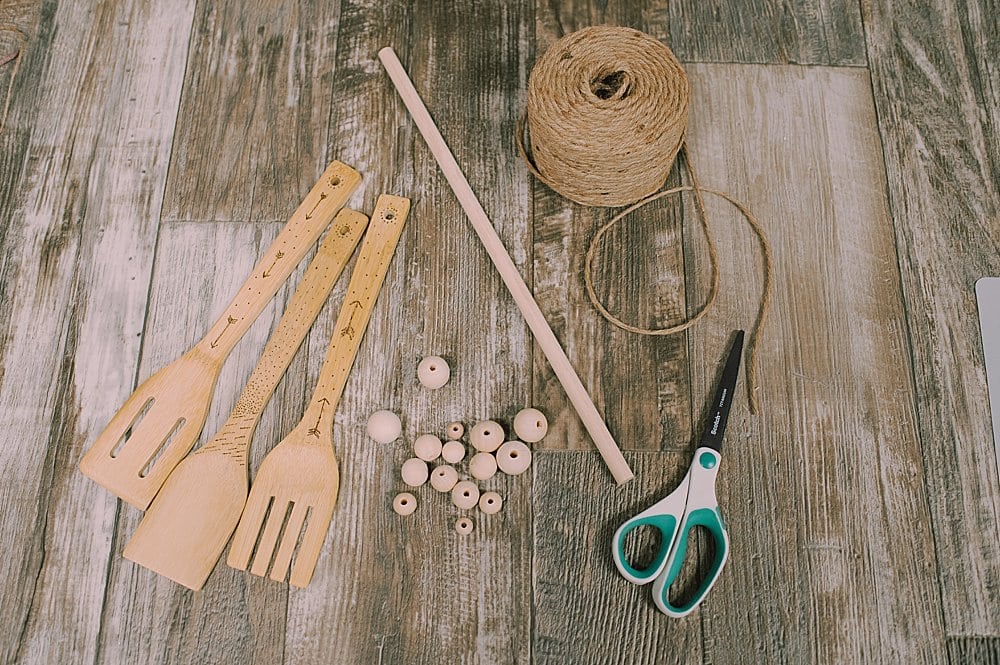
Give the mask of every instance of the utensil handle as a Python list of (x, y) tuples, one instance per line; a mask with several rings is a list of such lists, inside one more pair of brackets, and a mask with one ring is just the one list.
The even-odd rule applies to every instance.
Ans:
[(204, 446), (203, 450), (222, 450), (245, 462), (248, 446), (266, 405), (326, 301), (333, 286), (352, 255), (368, 223), (368, 217), (355, 210), (343, 209), (336, 217), (321, 245), (305, 272), (238, 400), (231, 414), (217, 436)]
[(460, 203), (548, 361), (615, 480), (620, 484), (632, 479), (634, 475), (590, 397), (508, 253), (394, 51), (390, 46), (379, 51), (378, 56)]
[[(729, 554), (729, 537), (720, 513), (715, 493), (715, 482), (721, 457), (718, 452), (710, 448), (704, 447), (696, 450), (694, 461), (689, 472), (689, 485), (686, 509), (676, 534), (675, 541), (663, 571), (655, 580), (653, 588), (654, 603), (662, 613), (677, 618), (688, 615), (699, 605), (717, 581)], [(700, 581), (694, 594), (683, 603), (675, 605), (669, 600), (669, 590), (679, 575), (687, 552), (688, 535), (695, 527), (705, 527), (714, 541), (714, 557), (709, 571)]]
[(362, 178), (357, 171), (339, 161), (334, 161), (328, 167), (258, 262), (240, 290), (221, 316), (197, 345), (203, 353), (220, 362), (225, 358), (289, 276), (360, 183)]
[(348, 376), (361, 343), (376, 300), (384, 280), (410, 208), (410, 199), (388, 195), (381, 195), (378, 199), (350, 281), (346, 295), (338, 316), (316, 388), (303, 420), (309, 427), (309, 433), (321, 441), (320, 433), (332, 432), (333, 416), (347, 382)]
[[(676, 540), (687, 499), (690, 476), (690, 469), (677, 488), (666, 497), (625, 522), (616, 530), (612, 542), (612, 552), (614, 561), (621, 575), (634, 584), (643, 585), (653, 581), (665, 568), (669, 554)], [(637, 568), (630, 563), (626, 551), (626, 540), (628, 535), (640, 527), (649, 527), (659, 531), (660, 544), (657, 552), (650, 564), (643, 568)]]

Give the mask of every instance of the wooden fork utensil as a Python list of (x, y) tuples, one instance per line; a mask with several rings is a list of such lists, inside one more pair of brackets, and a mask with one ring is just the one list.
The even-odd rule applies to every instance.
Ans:
[(349, 209), (342, 209), (305, 273), (229, 418), (212, 440), (187, 457), (173, 470), (152, 502), (124, 551), (125, 557), (194, 590), (200, 589), (216, 564), (239, 521), (248, 493), (247, 453), (254, 432), (266, 405), (356, 247), (368, 222), (366, 215)]
[(227, 558), (229, 566), (261, 576), (269, 574), (272, 580), (284, 581), (291, 568), (289, 583), (302, 588), (310, 582), (329, 526), (339, 487), (339, 473), (333, 447), (332, 432), (335, 412), (409, 210), (409, 199), (382, 194), (378, 200), (343, 302), (315, 391), (302, 420), (284, 440), (265, 457), (255, 478)]
[(235, 345), (279, 289), (360, 183), (360, 173), (336, 160), (327, 169), (254, 268), (253, 272), (221, 317), (193, 348), (143, 382), (118, 411), (79, 463), (83, 473), (137, 508), (145, 509), (172, 470), (195, 444), (204, 424), (221, 367)]

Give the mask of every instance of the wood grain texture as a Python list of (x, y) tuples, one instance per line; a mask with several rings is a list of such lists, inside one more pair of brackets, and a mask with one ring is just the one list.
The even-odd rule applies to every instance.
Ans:
[[(538, 181), (532, 181), (533, 286), (537, 301), (622, 450), (654, 450), (670, 447), (677, 440), (687, 440), (690, 424), (687, 354), (683, 335), (658, 338), (639, 336), (619, 330), (600, 317), (587, 298), (583, 284), (583, 260), (593, 232), (613, 215), (613, 210), (583, 207), (566, 200)], [(680, 199), (652, 204), (621, 224), (610, 236), (596, 257), (595, 278), (598, 294), (608, 307), (628, 321), (656, 327), (683, 320), (686, 311)], [(536, 25), (536, 51), (539, 55), (560, 37), (594, 22), (608, 22), (643, 29), (659, 39), (666, 39), (666, 25), (649, 18), (666, 12), (666, 3), (657, 3), (645, 12), (629, 3), (575, 5), (561, 9), (538, 5)], [(592, 445), (543, 355), (535, 351), (533, 401), (549, 417), (550, 431), (540, 447), (588, 450)]]
[(993, 4), (933, 2), (914, 13), (896, 1), (883, 4), (863, 2), (872, 80), (888, 175), (888, 185), (911, 342), (922, 450), (948, 635), (1000, 635), (1000, 483), (992, 439), (981, 342), (973, 286), (979, 277), (1000, 275), (1000, 148), (1000, 71), (995, 64), (1000, 42), (997, 7)]
[(848, 0), (760, 0), (733, 2), (679, 0), (669, 5), (670, 44), (681, 61), (854, 66), (864, 66), (866, 62), (863, 27), (858, 3)]
[[(122, 549), (138, 524), (141, 513), (123, 504), (116, 527), (101, 634), (100, 657), (107, 662), (234, 662), (281, 662), (284, 627), (283, 611), (287, 590), (282, 586), (262, 583), (219, 564), (201, 592), (194, 593), (122, 557)], [(169, 223), (161, 227), (139, 378), (175, 357), (179, 351), (196, 342), (208, 324), (223, 311), (260, 256), (281, 228), (281, 224), (257, 225)], [(222, 425), (231, 410), (299, 277), (296, 273), (254, 323), (224, 365), (202, 439), (206, 440)], [(305, 395), (305, 354), (300, 350), (264, 413), (251, 448), (251, 466), (255, 469), (261, 457), (297, 422)]]
[[(518, 5), (343, 2), (336, 71), (337, 102), (331, 115), (331, 149), (366, 173), (365, 210), (381, 190), (413, 196), (413, 208), (338, 413), (334, 439), (340, 462), (342, 485), (329, 536), (309, 589), (290, 594), (286, 662), (481, 663), (527, 662), (530, 654), (530, 541), (529, 482), (497, 485), (507, 502), (497, 520), (479, 520), (471, 537), (459, 538), (452, 527), (460, 512), (427, 485), (415, 494), (422, 506), (404, 521), (389, 510), (393, 495), (404, 488), (397, 474), (415, 436), (428, 431), (443, 436), (446, 423), (461, 419), (467, 424), (492, 415), (507, 421), (528, 401), (530, 346), (526, 327), (377, 60), (380, 47), (394, 45), (419, 90), (430, 91), (426, 103), (517, 264), (526, 267), (530, 246), (523, 230), (527, 198), (526, 172), (511, 165), (512, 143), (506, 149), (493, 143), (496, 137), (511, 137), (517, 116), (531, 13)], [(368, 414), (383, 407), (402, 415), (405, 438), (387, 446), (376, 445), (364, 433)], [(434, 392), (419, 386), (414, 372), (421, 357), (442, 354), (452, 366), (451, 382)], [(326, 346), (309, 347), (320, 358)]]
[[(535, 608), (533, 636), (533, 662), (542, 663), (602, 664), (606, 663), (655, 664), (704, 662), (701, 621), (698, 615), (670, 621), (654, 607), (650, 586), (634, 586), (619, 575), (611, 556), (612, 535), (621, 523), (669, 493), (681, 481), (691, 457), (685, 453), (651, 452), (631, 453), (626, 455), (636, 474), (634, 481), (617, 488), (605, 477), (596, 453), (575, 451), (541, 451), (533, 456), (534, 495), (533, 603)], [(708, 596), (701, 612), (714, 605), (718, 596)], [(723, 469), (723, 479), (733, 479), (733, 469)], [(725, 585), (728, 569), (717, 586)]]
[(257, 0), (250, 2), (198, 2), (181, 108), (178, 118), (164, 207), (164, 220), (204, 220), (275, 221), (287, 218), (289, 201), (301, 201), (314, 178), (327, 165), (327, 120), (335, 92), (332, 85), (340, 2), (280, 3)]
[[(908, 344), (876, 126), (868, 79), (864, 71), (781, 66), (689, 65), (695, 109), (689, 128), (689, 146), (705, 185), (729, 191), (747, 203), (768, 230), (775, 258), (773, 317), (763, 332), (760, 372), (762, 416), (750, 419), (741, 400), (735, 402), (726, 454), (727, 483), (719, 501), (728, 511), (733, 557), (708, 611), (703, 612), (707, 659), (716, 662), (944, 662), (944, 629), (936, 581), (937, 570), (916, 422)], [(735, 210), (710, 200), (709, 208), (723, 272), (716, 306), (691, 334), (692, 394), (708, 396), (733, 329), (749, 327), (755, 318), (761, 285), (760, 255), (752, 233)], [(685, 236), (689, 266), (705, 251), (701, 237)], [(692, 301), (704, 297), (703, 279), (689, 279)], [(755, 619), (747, 620), (746, 598), (756, 599)]]
[(114, 520), (114, 502), (75, 469), (80, 455), (119, 403), (132, 390), (173, 124), (177, 108), (192, 11), (190, 2), (156, 5), (127, 2), (42, 4), (40, 24), (16, 83), (9, 130), (13, 148), (24, 150), (2, 192), (3, 264), (0, 318), (3, 322), (0, 367), (0, 419), (4, 436), (0, 500), (3, 516), (0, 539), (4, 543), (0, 659), (5, 662), (90, 662), (95, 659), (108, 554)]

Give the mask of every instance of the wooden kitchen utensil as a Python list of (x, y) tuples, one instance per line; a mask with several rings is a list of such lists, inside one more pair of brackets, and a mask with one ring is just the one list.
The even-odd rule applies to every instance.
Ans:
[(151, 504), (124, 551), (125, 557), (194, 590), (200, 589), (213, 569), (238, 523), (247, 498), (248, 486), (247, 452), (256, 427), (267, 403), (326, 300), (335, 282), (357, 246), (368, 221), (362, 213), (345, 208), (339, 213), (316, 255), (307, 269), (229, 418), (212, 440), (182, 461), (171, 473)]
[(202, 429), (222, 365), (235, 345), (289, 276), (361, 181), (360, 173), (336, 160), (330, 165), (265, 253), (223, 315), (191, 350), (144, 381), (126, 401), (81, 460), (80, 467), (83, 473), (137, 508), (145, 509), (177, 463), (190, 451)]
[(295, 555), (289, 582), (297, 587), (305, 587), (311, 579), (329, 525), (339, 488), (339, 473), (333, 449), (332, 432), (335, 412), (409, 210), (409, 199), (382, 194), (378, 201), (340, 312), (314, 394), (301, 422), (263, 461), (251, 488), (250, 495), (234, 536), (227, 561), (230, 566), (262, 576), (270, 573), (271, 580), (284, 581)]

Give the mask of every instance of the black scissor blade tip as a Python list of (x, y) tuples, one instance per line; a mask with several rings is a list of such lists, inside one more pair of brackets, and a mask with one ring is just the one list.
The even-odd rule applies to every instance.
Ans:
[(736, 334), (728, 355), (715, 395), (700, 445), (710, 447), (716, 450), (721, 450), (723, 438), (737, 383), (745, 335), (744, 330), (739, 330)]

